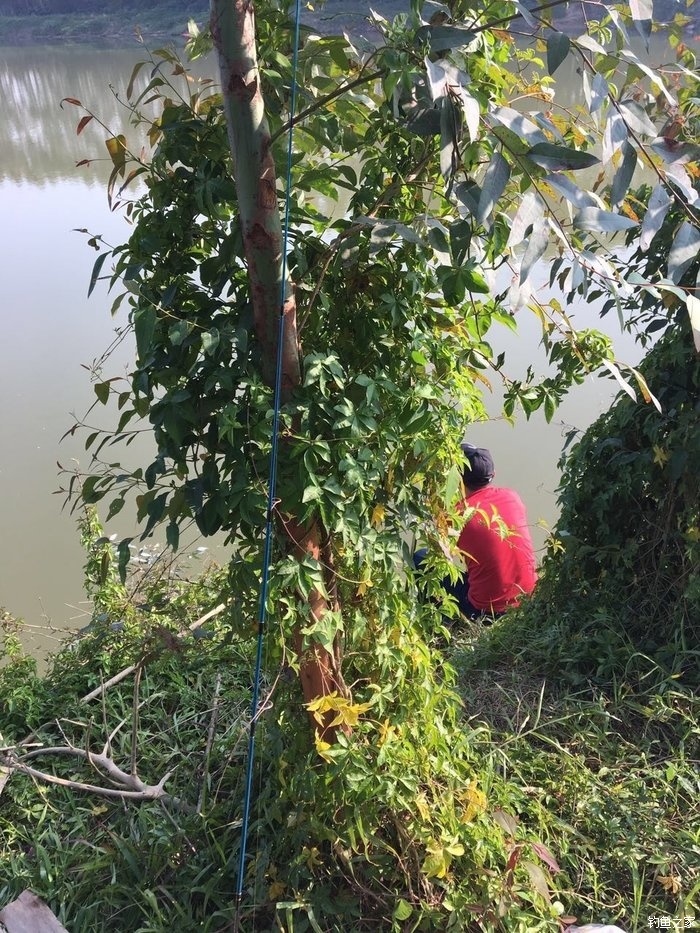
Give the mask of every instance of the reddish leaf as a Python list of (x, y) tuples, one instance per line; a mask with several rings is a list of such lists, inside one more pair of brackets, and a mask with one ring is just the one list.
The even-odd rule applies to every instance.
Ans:
[(545, 845), (539, 842), (532, 842), (531, 846), (533, 850), (554, 874), (561, 871), (555, 858), (554, 857)]
[(88, 123), (93, 119), (93, 115), (85, 115), (79, 122), (77, 128), (77, 135), (81, 135), (80, 134)]
[(63, 103), (66, 102), (76, 106), (83, 107), (82, 103), (78, 99), (70, 97), (66, 97), (61, 100), (60, 105), (62, 108)]
[(80, 167), (84, 165), (90, 165), (92, 160), (88, 159), (82, 159), (76, 163), (76, 167)]
[(515, 869), (520, 859), (522, 852), (521, 846), (515, 846), (511, 852), (506, 865), (506, 871), (511, 872)]

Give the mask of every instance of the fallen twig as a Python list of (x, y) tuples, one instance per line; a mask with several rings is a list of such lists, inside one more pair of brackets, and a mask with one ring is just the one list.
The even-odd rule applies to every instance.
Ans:
[[(108, 755), (103, 753), (93, 753), (77, 747), (61, 746), (38, 749), (28, 753), (21, 760), (13, 755), (3, 757), (2, 765), (12, 771), (18, 771), (39, 780), (108, 797), (132, 800), (161, 800), (184, 806), (184, 802), (173, 797), (164, 790), (164, 785), (173, 774), (170, 770), (156, 785), (148, 785), (136, 775), (131, 775), (120, 769)], [(26, 764), (26, 760), (44, 755), (59, 755), (83, 758), (117, 786), (110, 788), (62, 778), (34, 768)]]
[(197, 807), (197, 814), (201, 815), (204, 805), (206, 793), (206, 787), (209, 770), (209, 761), (215, 733), (219, 704), (221, 684), (221, 674), (217, 672), (215, 683), (214, 693), (212, 701), (212, 706), (206, 745), (204, 755), (204, 768)]

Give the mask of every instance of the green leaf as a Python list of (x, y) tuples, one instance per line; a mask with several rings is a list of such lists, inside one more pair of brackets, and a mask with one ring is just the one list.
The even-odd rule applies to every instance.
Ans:
[(653, 15), (653, 0), (629, 0), (630, 9), (635, 27), (644, 40), (648, 49), (649, 38), (651, 34)]
[(125, 500), (123, 496), (122, 496), (115, 499), (111, 502), (107, 513), (106, 520), (108, 522), (120, 512), (123, 508), (125, 504)]
[(107, 404), (110, 393), (110, 384), (109, 380), (104, 382), (95, 384), (94, 389), (96, 396), (103, 405)]
[(166, 541), (173, 551), (177, 551), (179, 544), (179, 527), (175, 522), (170, 522), (166, 527)]
[(553, 172), (569, 170), (576, 170), (590, 167), (599, 163), (600, 159), (590, 153), (550, 143), (539, 143), (529, 149), (527, 155), (530, 160), (541, 167)]
[(520, 275), (520, 281), (522, 285), (527, 279), (532, 269), (543, 255), (549, 242), (549, 229), (543, 216), (534, 223), (521, 264)]
[(97, 257), (93, 267), (89, 283), (88, 293), (88, 298), (90, 297), (98, 279), (103, 265), (109, 253), (104, 253)]
[(615, 174), (611, 189), (611, 207), (617, 207), (622, 202), (629, 189), (633, 177), (637, 162), (637, 156), (636, 149), (626, 139), (622, 145), (623, 159), (621, 164)]
[(139, 73), (143, 67), (147, 64), (146, 61), (138, 61), (135, 65), (132, 71), (127, 87), (126, 91), (126, 95), (127, 99), (130, 99), (132, 94), (135, 81)]
[(206, 332), (202, 336), (202, 347), (205, 353), (211, 356), (213, 356), (220, 343), (220, 332), (216, 327), (211, 330)]
[(130, 544), (133, 538), (126, 538), (120, 542), (117, 549), (118, 559), (118, 570), (121, 582), (125, 582), (127, 569), (131, 557)]
[(482, 273), (477, 268), (470, 266), (465, 266), (459, 272), (460, 277), (467, 291), (480, 294), (489, 294), (490, 290), (488, 283)]
[(397, 902), (393, 912), (393, 919), (399, 922), (407, 920), (413, 912), (413, 908), (408, 902), (401, 898)]
[(566, 58), (568, 54), (571, 44), (569, 37), (565, 33), (554, 31), (549, 34), (547, 41), (547, 66), (549, 74), (552, 76)]
[(141, 359), (145, 357), (151, 346), (156, 324), (156, 312), (153, 307), (147, 306), (136, 310), (134, 314), (134, 328), (138, 354)]
[(432, 51), (437, 52), (463, 47), (470, 44), (476, 35), (473, 31), (454, 25), (438, 25), (434, 26), (422, 26), (416, 34), (416, 43), (428, 42)]

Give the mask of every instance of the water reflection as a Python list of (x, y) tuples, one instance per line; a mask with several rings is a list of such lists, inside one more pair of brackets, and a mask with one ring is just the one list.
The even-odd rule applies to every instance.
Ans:
[(65, 97), (73, 97), (93, 107), (105, 124), (118, 130), (124, 127), (128, 114), (109, 89), (110, 83), (118, 91), (124, 92), (133, 65), (143, 54), (141, 49), (120, 51), (75, 47), (70, 48), (44, 47), (38, 48), (4, 49), (0, 65), (0, 117), (2, 121), (2, 160), (0, 164), (0, 179), (44, 185), (65, 179), (80, 179), (89, 186), (104, 185), (105, 163), (100, 161), (76, 171), (76, 161), (97, 156), (101, 159), (107, 156), (104, 144), (105, 132), (98, 125), (88, 125), (80, 136), (76, 136), (76, 125), (82, 112), (67, 103), (62, 110), (59, 102)]

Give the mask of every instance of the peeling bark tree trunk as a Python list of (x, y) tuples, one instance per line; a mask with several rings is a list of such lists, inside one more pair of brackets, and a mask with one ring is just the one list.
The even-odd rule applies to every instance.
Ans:
[[(211, 0), (211, 29), (218, 57), (225, 113), (232, 157), (242, 233), (249, 277), (256, 335), (262, 350), (262, 374), (266, 384), (274, 387), (279, 335), (280, 303), (283, 293), (285, 323), (282, 357), (282, 397), (286, 398), (301, 381), (301, 351), (297, 331), (295, 302), (290, 280), (282, 281), (283, 233), (277, 197), (275, 169), (270, 147), (270, 131), (265, 116), (256, 55), (254, 12), (252, 0)], [(337, 658), (319, 646), (304, 651), (302, 633), (296, 632), (295, 646), (300, 656), (300, 678), (305, 700), (309, 702), (336, 691), (347, 694)], [(286, 521), (286, 532), (292, 536), (294, 551), (300, 559), (308, 554), (318, 560), (322, 556), (318, 525), (301, 526)], [(313, 621), (330, 609), (321, 594), (314, 591), (309, 598), (309, 613)], [(332, 741), (336, 731), (328, 726), (334, 714), (329, 714), (320, 728), (312, 717), (311, 722), (325, 740)]]

